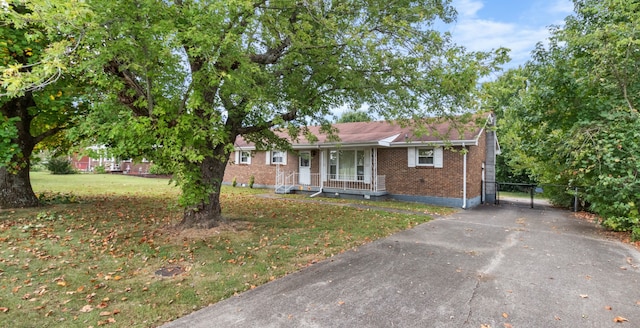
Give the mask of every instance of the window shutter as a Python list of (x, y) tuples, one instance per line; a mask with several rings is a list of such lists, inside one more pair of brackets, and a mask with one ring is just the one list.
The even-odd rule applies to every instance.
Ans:
[(239, 164), (240, 162), (240, 151), (236, 151), (235, 154), (234, 164)]
[(267, 165), (271, 164), (271, 152), (269, 151), (265, 151), (266, 157), (266, 163)]
[(434, 148), (434, 167), (437, 168), (443, 168), (443, 148), (441, 147), (436, 147), (438, 148)]
[(416, 167), (416, 148), (414, 147), (409, 147), (407, 148), (408, 160), (408, 167)]
[(252, 158), (253, 154), (253, 152), (248, 152), (247, 163), (248, 164), (250, 165), (251, 163)]
[(282, 163), (280, 164), (284, 165), (287, 165), (287, 159), (288, 155), (286, 151), (281, 151), (282, 157)]

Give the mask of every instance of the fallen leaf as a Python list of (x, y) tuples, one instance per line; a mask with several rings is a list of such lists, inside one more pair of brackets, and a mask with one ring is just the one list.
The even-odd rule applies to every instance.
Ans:
[(612, 309), (612, 307), (610, 306), (605, 306), (605, 310), (607, 310), (611, 311)]
[(108, 316), (112, 315), (112, 312), (108, 311), (102, 311), (104, 312), (100, 312), (99, 315), (102, 316)]
[(60, 286), (64, 287), (67, 286), (67, 282), (65, 281), (57, 281), (57, 285)]
[(5, 307), (0, 307), (0, 312), (5, 313), (9, 311), (9, 308)]
[(580, 294), (579, 296), (582, 298), (588, 298), (588, 295), (586, 294)]
[(504, 323), (504, 328), (513, 328), (513, 326), (509, 323)]
[(82, 307), (79, 311), (85, 313), (89, 312), (93, 310), (93, 307), (90, 305), (86, 305)]
[(554, 318), (555, 320), (560, 321), (561, 319), (559, 316), (555, 315)]
[(480, 328), (491, 328), (491, 325), (487, 324), (481, 324)]
[(620, 323), (628, 321), (628, 319), (618, 316), (614, 318), (613, 321), (617, 323)]
[(342, 305), (346, 302), (342, 301), (339, 301), (338, 304), (340, 305)]
[(509, 317), (509, 315), (505, 312), (503, 313), (502, 314), (503, 318), (505, 318), (505, 319)]

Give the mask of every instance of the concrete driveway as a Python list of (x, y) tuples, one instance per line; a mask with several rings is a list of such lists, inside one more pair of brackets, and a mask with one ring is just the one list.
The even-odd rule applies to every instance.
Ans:
[(517, 206), (503, 202), (501, 206), (483, 206), (438, 219), (334, 257), (303, 270), (211, 306), (167, 324), (163, 327), (460, 327), (640, 327), (640, 253), (628, 245), (603, 238), (597, 225), (574, 218), (572, 213), (539, 206), (535, 209), (528, 208), (528, 204)]

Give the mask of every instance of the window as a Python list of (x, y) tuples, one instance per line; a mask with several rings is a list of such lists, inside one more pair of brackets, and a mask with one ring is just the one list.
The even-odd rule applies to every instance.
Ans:
[(443, 147), (423, 147), (425, 148), (407, 147), (407, 161), (408, 167), (440, 168), (443, 168)]
[(333, 180), (364, 180), (365, 170), (365, 152), (362, 150), (341, 150), (339, 151), (330, 151), (329, 158), (329, 178)]
[(276, 164), (284, 164), (284, 152), (280, 151), (272, 151), (271, 159), (271, 163)]
[(426, 165), (424, 166), (430, 165), (434, 165), (434, 151), (435, 150), (431, 149), (422, 148), (417, 150), (417, 165)]
[(248, 151), (240, 151), (239, 162), (241, 164), (250, 164), (251, 160), (251, 153)]
[(310, 167), (311, 161), (310, 163), (311, 157), (310, 152), (306, 151), (304, 152), (300, 152), (299, 155), (299, 166), (302, 167)]

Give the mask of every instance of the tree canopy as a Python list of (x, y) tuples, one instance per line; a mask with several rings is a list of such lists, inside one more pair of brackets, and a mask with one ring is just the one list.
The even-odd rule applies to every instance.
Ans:
[(607, 227), (618, 230), (636, 229), (637, 237), (640, 238), (638, 207), (640, 199), (639, 163), (640, 141), (640, 124), (637, 104), (640, 99), (640, 39), (640, 3), (608, 0), (575, 0), (575, 14), (566, 18), (564, 28), (555, 28), (548, 47), (538, 46), (531, 61), (522, 69), (521, 76), (526, 78), (526, 85), (511, 102), (505, 117), (515, 140), (525, 141), (511, 143), (514, 162), (527, 163), (533, 175), (542, 182), (568, 184), (581, 187), (581, 195), (590, 209), (601, 215)]
[(343, 113), (338, 119), (336, 122), (337, 123), (362, 122), (369, 122), (373, 120), (372, 116), (369, 113), (362, 110), (348, 110)]

